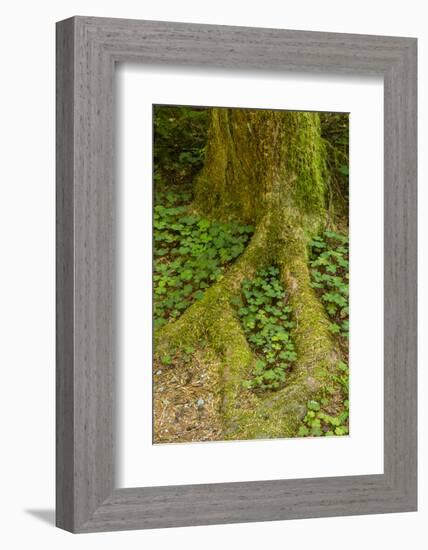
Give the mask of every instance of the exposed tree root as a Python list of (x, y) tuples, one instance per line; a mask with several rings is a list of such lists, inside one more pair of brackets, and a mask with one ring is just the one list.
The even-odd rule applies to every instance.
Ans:
[[(321, 388), (326, 385), (335, 387), (334, 376), (340, 359), (336, 351), (328, 329), (328, 322), (322, 306), (310, 285), (310, 277), (307, 265), (306, 240), (300, 231), (284, 224), (279, 241), (277, 227), (275, 244), (270, 240), (272, 221), (270, 213), (258, 227), (250, 243), (239, 260), (230, 268), (223, 278), (206, 291), (203, 298), (189, 307), (179, 319), (163, 327), (155, 336), (156, 355), (170, 354), (187, 346), (205, 347), (218, 361), (209, 363), (220, 370), (220, 408), (219, 413), (223, 428), (223, 439), (245, 439), (283, 437), (291, 437), (295, 435), (306, 412), (307, 401), (321, 396)], [(298, 358), (285, 388), (275, 392), (265, 392), (259, 396), (243, 388), (242, 381), (248, 378), (252, 369), (254, 357), (243, 332), (240, 322), (230, 302), (231, 297), (239, 292), (242, 279), (254, 276), (255, 272), (272, 263), (279, 265), (283, 284), (289, 294), (296, 325), (292, 332)]]
[[(177, 321), (167, 324), (155, 334), (156, 354), (162, 354), (170, 350), (192, 345), (202, 341), (214, 343), (217, 339), (214, 327), (220, 325), (219, 319), (230, 322), (227, 318), (227, 311), (231, 315), (230, 299), (232, 295), (239, 291), (241, 281), (246, 277), (252, 277), (256, 271), (269, 262), (269, 249), (266, 237), (267, 235), (265, 225), (261, 223), (243, 254), (229, 270), (223, 278), (206, 290), (203, 298), (191, 305)], [(227, 345), (227, 339), (212, 347)], [(245, 340), (239, 323), (236, 319), (236, 325)]]

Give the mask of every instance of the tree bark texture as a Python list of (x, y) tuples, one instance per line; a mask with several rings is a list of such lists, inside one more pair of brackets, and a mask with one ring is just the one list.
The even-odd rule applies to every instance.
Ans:
[[(218, 360), (216, 368), (220, 369), (221, 414), (225, 438), (240, 439), (275, 437), (289, 437), (295, 435), (306, 412), (307, 400), (321, 397), (322, 388), (327, 383), (332, 387), (340, 358), (329, 331), (324, 309), (311, 286), (307, 255), (309, 240), (325, 225), (327, 176), (325, 146), (320, 134), (320, 122), (318, 113), (213, 108), (204, 168), (195, 181), (193, 210), (215, 219), (234, 219), (255, 225), (255, 232), (245, 251), (220, 281), (207, 290), (203, 298), (189, 307), (178, 320), (167, 325), (155, 336), (157, 354), (169, 349), (202, 342)], [(257, 395), (242, 388), (242, 382), (248, 376), (254, 362), (254, 358), (230, 299), (239, 293), (242, 280), (253, 277), (258, 270), (271, 265), (278, 265), (282, 282), (289, 295), (294, 314), (295, 327), (292, 332), (298, 359), (286, 387), (278, 391)]]

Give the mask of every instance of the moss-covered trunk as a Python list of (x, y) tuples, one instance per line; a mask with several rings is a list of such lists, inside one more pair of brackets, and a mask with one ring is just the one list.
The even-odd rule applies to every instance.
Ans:
[(248, 223), (258, 223), (272, 205), (278, 201), (302, 214), (320, 218), (324, 215), (325, 173), (324, 145), (320, 135), (320, 122), (318, 113), (231, 109), (213, 109), (204, 169), (197, 180), (195, 190), (197, 204), (200, 210), (218, 218), (232, 217)]
[[(324, 143), (320, 135), (320, 121), (317, 113), (232, 109), (213, 109), (204, 168), (195, 183), (194, 210), (216, 219), (235, 219), (255, 225), (255, 232), (246, 250), (224, 278), (206, 292), (204, 298), (190, 307), (179, 320), (166, 326), (156, 337), (156, 346), (161, 353), (171, 346), (175, 348), (200, 341), (218, 357), (222, 383), (222, 414), (225, 438), (282, 437), (295, 435), (306, 410), (307, 400), (318, 396), (325, 377), (333, 377), (338, 360), (329, 331), (323, 308), (310, 285), (307, 257), (308, 241), (325, 224), (326, 169)], [(289, 293), (295, 319), (294, 338), (298, 359), (287, 386), (281, 390), (257, 397), (241, 387), (254, 359), (230, 300), (232, 296), (239, 293), (241, 280), (252, 276), (257, 270), (271, 264), (279, 266), (282, 281)], [(253, 400), (251, 407), (240, 407), (241, 401)]]

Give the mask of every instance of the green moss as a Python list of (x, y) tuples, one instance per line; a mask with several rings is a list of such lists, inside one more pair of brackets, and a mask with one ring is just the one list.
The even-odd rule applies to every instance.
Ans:
[[(246, 250), (218, 282), (206, 291), (202, 299), (190, 306), (178, 320), (163, 327), (155, 335), (156, 353), (167, 354), (172, 349), (203, 342), (216, 358), (220, 372), (224, 437), (228, 439), (244, 439), (295, 436), (305, 415), (307, 400), (320, 398), (324, 386), (338, 387), (335, 379), (340, 358), (328, 329), (328, 321), (322, 306), (311, 287), (308, 269), (307, 244), (325, 222), (325, 195), (326, 185), (325, 148), (321, 137), (318, 113), (301, 113), (231, 109), (213, 109), (205, 166), (196, 182), (194, 208), (212, 218), (223, 219), (233, 218), (256, 225), (256, 230)], [(238, 293), (242, 279), (254, 277), (255, 272), (271, 264), (279, 265), (283, 284), (289, 293), (296, 326), (292, 333), (298, 357), (286, 387), (276, 392), (260, 396), (242, 388), (242, 382), (250, 375), (254, 359), (236, 316), (230, 305), (230, 298)]]
[(218, 219), (237, 219), (246, 223), (250, 223), (255, 219), (254, 214), (260, 205), (259, 193), (255, 193), (258, 179), (257, 172), (257, 161), (254, 157), (255, 151), (247, 124), (241, 123), (239, 109), (212, 109), (209, 136), (204, 167), (201, 173), (195, 182), (195, 204), (198, 210)]
[[(155, 332), (155, 354), (167, 353), (171, 348), (175, 349), (194, 344), (202, 339), (209, 340), (216, 337), (216, 332), (212, 329), (230, 306), (229, 302), (231, 294), (238, 293), (242, 279), (251, 276), (270, 261), (270, 256), (266, 229), (263, 223), (256, 231), (244, 252), (219, 281), (206, 290), (203, 297), (188, 308), (177, 321), (169, 323)], [(226, 340), (224, 345), (228, 345)]]
[(195, 208), (216, 218), (234, 218), (249, 223), (258, 223), (277, 200), (279, 195), (285, 196), (289, 206), (294, 206), (303, 213), (320, 216), (324, 214), (326, 182), (325, 145), (320, 136), (320, 123), (318, 113), (219, 108), (212, 110), (211, 124), (204, 167), (195, 184)]
[(295, 327), (292, 331), (292, 336), (295, 343), (298, 359), (285, 388), (276, 393), (258, 397), (251, 407), (239, 409), (231, 407), (225, 420), (227, 439), (242, 439), (280, 437), (291, 437), (296, 435), (306, 413), (306, 405), (309, 399), (320, 399), (326, 386), (336, 391), (340, 390), (337, 380), (338, 366), (340, 362), (340, 357), (328, 328), (329, 324), (322, 305), (317, 298), (311, 285), (307, 261), (307, 239), (304, 231), (297, 225), (290, 223), (282, 234), (282, 244), (278, 249), (277, 261), (281, 267), (282, 281), (289, 294), (289, 299), (294, 312)]
[[(301, 217), (293, 208), (283, 212), (281, 217), (273, 210), (258, 227), (247, 249), (221, 280), (208, 289), (202, 299), (192, 305), (177, 321), (170, 323), (158, 331), (155, 336), (156, 355), (162, 356), (190, 345), (205, 345), (217, 356), (221, 385), (217, 390), (221, 393), (222, 407), (221, 411), (225, 439), (242, 439), (278, 437), (292, 437), (296, 434), (306, 413), (306, 404), (309, 399), (318, 399), (325, 385), (336, 387), (337, 364), (340, 360), (328, 328), (328, 322), (322, 305), (317, 298), (311, 286), (307, 261), (307, 233), (300, 227)], [(236, 315), (230, 304), (231, 297), (239, 292), (243, 278), (252, 278), (258, 270), (269, 265), (273, 260), (280, 267), (282, 281), (289, 294), (289, 299), (294, 313), (295, 327), (292, 331), (298, 358), (285, 388), (273, 394), (269, 392), (263, 396), (247, 396), (253, 392), (242, 389), (242, 381), (248, 378), (255, 361)]]
[(294, 180), (291, 187), (294, 203), (300, 211), (310, 214), (323, 214), (325, 206), (326, 176), (326, 164), (325, 145), (320, 135), (321, 131), (320, 122), (318, 113), (301, 112), (297, 113), (293, 112), (288, 115), (288, 127), (285, 133), (284, 154), (286, 161), (285, 173)]

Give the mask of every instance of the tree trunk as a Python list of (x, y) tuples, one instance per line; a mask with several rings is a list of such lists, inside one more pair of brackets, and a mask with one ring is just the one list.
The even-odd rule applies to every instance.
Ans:
[(213, 109), (205, 165), (196, 183), (196, 202), (200, 210), (217, 218), (234, 218), (249, 223), (258, 223), (272, 204), (295, 209), (298, 213), (321, 218), (324, 214), (325, 176), (325, 158), (324, 145), (320, 135), (320, 121), (317, 113), (232, 109)]
[[(335, 386), (334, 377), (339, 359), (329, 332), (325, 313), (310, 284), (307, 253), (309, 239), (325, 225), (326, 168), (324, 143), (320, 135), (320, 121), (317, 113), (232, 109), (213, 109), (204, 168), (195, 183), (194, 210), (216, 219), (235, 219), (255, 225), (255, 232), (247, 248), (221, 281), (215, 284), (175, 322), (166, 325), (156, 337), (156, 348), (159, 353), (201, 341), (216, 355), (221, 375), (221, 411), (225, 438), (287, 437), (295, 435), (305, 413), (308, 399), (318, 398), (327, 378), (330, 386)], [(239, 293), (241, 281), (254, 275), (257, 270), (273, 264), (279, 266), (282, 281), (289, 294), (294, 313), (295, 327), (293, 334), (298, 359), (285, 389), (259, 396), (243, 389), (242, 382), (251, 370), (254, 358), (229, 299)], [(249, 401), (251, 406), (240, 406)]]

